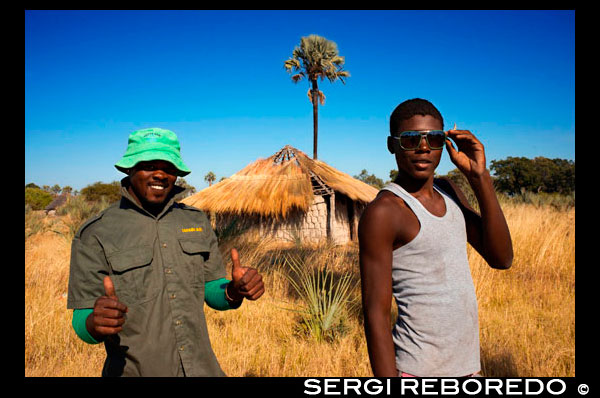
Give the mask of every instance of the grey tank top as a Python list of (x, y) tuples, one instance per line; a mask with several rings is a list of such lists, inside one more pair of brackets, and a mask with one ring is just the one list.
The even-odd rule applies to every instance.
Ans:
[(464, 216), (456, 202), (434, 184), (434, 188), (443, 196), (447, 210), (441, 218), (432, 214), (414, 197), (397, 184), (391, 183), (381, 189), (390, 191), (404, 200), (419, 220), (420, 230), (413, 240), (393, 251), (392, 273), (393, 295), (398, 306), (398, 317), (392, 332), (398, 370), (415, 376), (448, 377), (458, 377), (465, 376), (480, 370), (478, 306), (467, 257), (467, 240)]

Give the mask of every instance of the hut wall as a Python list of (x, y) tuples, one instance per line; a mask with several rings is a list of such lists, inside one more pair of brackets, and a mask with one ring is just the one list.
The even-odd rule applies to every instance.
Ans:
[[(237, 219), (236, 228), (241, 228), (247, 232), (255, 233), (258, 237), (267, 238), (272, 238), (279, 241), (316, 243), (327, 239), (328, 223), (331, 230), (331, 238), (334, 244), (343, 244), (351, 241), (351, 228), (353, 228), (352, 237), (356, 241), (357, 225), (364, 206), (356, 203), (344, 195), (337, 193), (333, 196), (333, 203), (329, 203), (330, 197), (316, 196), (313, 203), (306, 213), (299, 211), (292, 212), (286, 219), (282, 220), (267, 219), (256, 216), (246, 216), (242, 217), (230, 215), (217, 215), (216, 229), (225, 229), (233, 220)], [(333, 205), (333, 212), (330, 217), (328, 209)], [(352, 220), (348, 217), (353, 214)]]
[(327, 238), (327, 217), (328, 213), (326, 200), (321, 196), (315, 196), (314, 202), (305, 213), (299, 211), (292, 214), (284, 220), (274, 222), (270, 225), (263, 225), (263, 231), (266, 236), (272, 237), (278, 240), (291, 241), (293, 242), (299, 239), (304, 242), (317, 242)]

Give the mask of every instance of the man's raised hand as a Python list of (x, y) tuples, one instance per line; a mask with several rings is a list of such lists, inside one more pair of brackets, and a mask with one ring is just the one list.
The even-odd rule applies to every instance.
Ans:
[[(480, 176), (486, 171), (486, 161), (484, 147), (482, 143), (468, 130), (457, 130), (455, 124), (454, 129), (446, 131), (447, 135), (446, 146), (451, 160), (457, 167), (468, 179)], [(455, 149), (450, 139), (456, 144), (457, 149)]]
[(110, 276), (106, 276), (103, 281), (105, 295), (98, 298), (95, 302), (93, 312), (87, 317), (86, 326), (91, 335), (98, 341), (102, 340), (105, 336), (116, 334), (122, 331), (122, 327), (126, 319), (124, 314), (128, 312), (128, 308), (124, 303), (120, 302), (116, 294), (115, 288)]
[(265, 290), (262, 277), (255, 268), (241, 266), (238, 251), (234, 247), (231, 251), (232, 269), (232, 281), (227, 286), (227, 296), (234, 301), (240, 301), (244, 298), (251, 300), (256, 300), (264, 294)]

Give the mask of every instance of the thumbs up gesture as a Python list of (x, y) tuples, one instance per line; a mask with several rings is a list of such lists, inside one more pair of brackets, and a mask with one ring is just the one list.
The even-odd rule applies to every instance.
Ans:
[(101, 341), (108, 335), (116, 334), (120, 332), (125, 321), (125, 315), (128, 311), (128, 307), (124, 303), (120, 302), (116, 294), (114, 286), (110, 276), (106, 276), (103, 281), (105, 295), (98, 298), (95, 303), (93, 311), (88, 317), (86, 321), (86, 326), (89, 332), (97, 341)]
[(232, 281), (226, 286), (226, 295), (233, 301), (240, 301), (244, 298), (251, 300), (256, 300), (264, 294), (265, 290), (262, 277), (255, 268), (246, 267), (242, 267), (239, 260), (239, 255), (236, 249), (234, 247), (231, 251), (232, 269)]

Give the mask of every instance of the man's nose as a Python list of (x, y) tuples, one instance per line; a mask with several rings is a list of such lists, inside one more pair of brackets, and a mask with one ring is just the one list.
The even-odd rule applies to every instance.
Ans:
[(152, 176), (154, 178), (160, 179), (164, 179), (167, 178), (168, 174), (161, 168), (157, 168), (157, 169), (153, 171)]
[(428, 144), (427, 139), (425, 134), (421, 134), (418, 148), (419, 151), (430, 151), (429, 145)]

